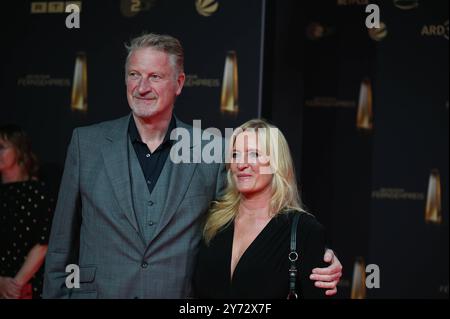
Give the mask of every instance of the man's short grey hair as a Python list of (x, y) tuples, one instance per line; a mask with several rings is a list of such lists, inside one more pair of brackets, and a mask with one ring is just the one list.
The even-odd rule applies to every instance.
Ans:
[(149, 34), (144, 34), (131, 40), (130, 44), (125, 44), (128, 54), (126, 60), (125, 69), (128, 73), (128, 66), (130, 57), (133, 52), (139, 49), (147, 48), (151, 48), (158, 51), (164, 52), (168, 54), (171, 62), (178, 74), (184, 72), (184, 51), (182, 46), (179, 40), (169, 35), (164, 35), (152, 33), (147, 33)]

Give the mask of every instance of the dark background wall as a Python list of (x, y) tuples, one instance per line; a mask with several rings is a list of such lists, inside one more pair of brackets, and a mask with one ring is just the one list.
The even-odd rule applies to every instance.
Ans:
[[(339, 296), (345, 298), (361, 290), (353, 285), (356, 265), (377, 264), (381, 273), (379, 289), (367, 289), (362, 293), (368, 298), (448, 298), (448, 90), (448, 1), (370, 1), (379, 5), (384, 26), (370, 35), (365, 25), (365, 8), (369, 1), (323, 1), (277, 1), (273, 3), (273, 14), (268, 33), (270, 39), (266, 55), (271, 75), (265, 77), (266, 103), (263, 107), (263, 115), (272, 119), (286, 134), (293, 151), (305, 204), (327, 227), (331, 245), (337, 252), (344, 265), (344, 275), (340, 285)], [(442, 194), (435, 201), (440, 201), (440, 223), (424, 218), (427, 200), (433, 202), (433, 196), (428, 195), (429, 181), (432, 172), (438, 172)], [(357, 127), (357, 115), (360, 104), (361, 86), (368, 82), (372, 95), (372, 129)]]
[[(32, 13), (31, 7), (39, 2), (49, 5), (51, 1), (20, 0), (3, 4), (0, 33), (2, 41), (0, 91), (0, 123), (17, 122), (31, 134), (34, 149), (43, 163), (43, 176), (57, 188), (68, 141), (73, 128), (123, 116), (129, 112), (125, 92), (124, 76), (125, 42), (145, 31), (168, 33), (178, 37), (185, 47), (188, 82), (177, 102), (175, 113), (185, 122), (202, 119), (202, 127), (235, 127), (250, 118), (261, 116), (267, 118), (282, 129), (290, 144), (305, 205), (326, 226), (330, 243), (344, 265), (344, 276), (339, 287), (339, 297), (347, 298), (358, 289), (353, 278), (357, 262), (379, 265), (381, 276), (379, 289), (368, 289), (361, 295), (370, 298), (448, 298), (448, 36), (448, 0), (373, 1), (380, 6), (383, 28), (370, 33), (365, 25), (367, 0), (322, 0), (316, 1), (274, 0), (217, 0), (212, 2), (191, 0), (139, 0), (82, 1), (81, 29), (65, 28), (66, 13)], [(239, 112), (231, 114), (220, 111), (225, 59), (229, 51), (236, 51), (239, 83)], [(86, 55), (88, 75), (88, 112), (73, 111), (70, 106), (76, 55), (80, 52)], [(371, 106), (370, 129), (357, 126), (357, 113)], [(438, 222), (424, 216), (427, 201), (438, 203)], [(441, 193), (439, 197), (428, 195), (430, 176), (438, 176)], [(361, 97), (367, 97), (371, 103), (365, 103)]]

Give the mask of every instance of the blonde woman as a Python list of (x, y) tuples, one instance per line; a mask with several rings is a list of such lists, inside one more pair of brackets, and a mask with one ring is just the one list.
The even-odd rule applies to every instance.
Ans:
[[(257, 119), (248, 121), (235, 131), (230, 141), (230, 163), (228, 169), (228, 185), (223, 197), (212, 204), (203, 233), (204, 240), (200, 248), (198, 262), (194, 277), (194, 283), (196, 298), (260, 298), (285, 299), (290, 291), (289, 272), (290, 262), (288, 258), (290, 250), (291, 226), (294, 215), (301, 214), (297, 228), (297, 251), (300, 257), (297, 262), (298, 269), (295, 281), (296, 285), (295, 293), (304, 298), (319, 298), (325, 296), (324, 292), (316, 287), (310, 277), (314, 268), (327, 266), (323, 259), (325, 240), (323, 226), (311, 215), (303, 210), (300, 202), (291, 155), (286, 140), (281, 132), (275, 127), (262, 120)], [(341, 274), (339, 269), (333, 278), (327, 276), (328, 281), (337, 283)]]

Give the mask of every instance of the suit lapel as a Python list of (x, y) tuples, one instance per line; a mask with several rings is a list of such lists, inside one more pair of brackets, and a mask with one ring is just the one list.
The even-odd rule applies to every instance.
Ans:
[(120, 206), (133, 228), (139, 233), (139, 229), (132, 203), (131, 184), (130, 178), (128, 154), (127, 150), (128, 144), (128, 128), (130, 116), (128, 116), (121, 119), (117, 126), (110, 130), (106, 136), (107, 142), (101, 149), (107, 173), (112, 185), (116, 197)]

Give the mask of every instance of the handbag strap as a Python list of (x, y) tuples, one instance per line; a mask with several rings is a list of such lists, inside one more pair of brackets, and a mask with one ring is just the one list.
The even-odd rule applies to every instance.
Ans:
[(288, 257), (290, 261), (289, 276), (289, 291), (287, 299), (298, 299), (298, 296), (296, 292), (297, 269), (296, 262), (298, 259), (299, 255), (297, 252), (297, 230), (299, 219), (303, 212), (299, 213), (295, 213), (293, 218), (291, 227), (290, 246), (290, 251)]

